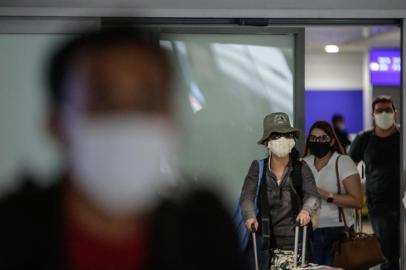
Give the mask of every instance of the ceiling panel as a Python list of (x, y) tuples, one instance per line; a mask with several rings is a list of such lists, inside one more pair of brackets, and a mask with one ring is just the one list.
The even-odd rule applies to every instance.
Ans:
[(371, 47), (400, 47), (400, 28), (393, 26), (374, 26), (370, 27), (356, 26), (347, 26), (343, 27), (310, 27), (306, 28), (305, 36), (306, 38), (306, 51), (323, 51), (325, 45), (333, 44), (339, 46), (341, 51), (346, 51), (351, 52), (368, 50)]

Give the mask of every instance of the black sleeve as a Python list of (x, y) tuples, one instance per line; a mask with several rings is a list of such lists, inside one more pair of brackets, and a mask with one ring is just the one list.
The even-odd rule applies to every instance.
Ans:
[(63, 264), (61, 256), (61, 245), (63, 238), (61, 231), (61, 197), (60, 191), (61, 185), (58, 184), (44, 189), (38, 187), (28, 182), (23, 185), (19, 190), (0, 200), (0, 269), (60, 269), (61, 264)]
[(357, 136), (353, 142), (350, 148), (349, 155), (356, 164), (358, 164), (362, 159), (363, 161), (363, 150), (362, 148), (363, 142), (365, 139), (365, 134), (361, 134)]

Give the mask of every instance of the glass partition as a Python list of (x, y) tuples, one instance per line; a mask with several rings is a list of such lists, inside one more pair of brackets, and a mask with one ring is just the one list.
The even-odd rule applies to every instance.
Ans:
[[(181, 163), (183, 171), (199, 183), (212, 185), (221, 189), (230, 203), (238, 196), (246, 173), (252, 160), (264, 157), (268, 150), (256, 144), (262, 133), (262, 121), (264, 116), (272, 112), (281, 111), (287, 112), (293, 121), (295, 100), (294, 86), (295, 54), (295, 34), (193, 34), (167, 33), (160, 35), (161, 45), (169, 50), (174, 61), (176, 87), (178, 91), (174, 100), (179, 118), (187, 131)], [(12, 188), (21, 172), (27, 172), (39, 176), (38, 179), (47, 179), (60, 169), (61, 160), (57, 146), (46, 131), (46, 117), (47, 107), (44, 76), (48, 57), (54, 46), (65, 40), (70, 35), (64, 34), (20, 34), (0, 34), (0, 41), (0, 195)]]
[(161, 35), (161, 45), (169, 50), (174, 61), (176, 72), (176, 85), (178, 92), (175, 102), (179, 116), (188, 133), (182, 160), (183, 171), (197, 181), (220, 188), (229, 202), (234, 201), (239, 194), (245, 177), (252, 160), (263, 158), (267, 153), (267, 149), (256, 144), (262, 134), (262, 123), (264, 116), (272, 112), (282, 111), (288, 113), (293, 122), (294, 108), (294, 35), (278, 34), (259, 35), (251, 34), (185, 34), (174, 33)]
[(46, 85), (44, 78), (48, 55), (56, 45), (65, 40), (68, 35), (60, 34), (0, 34), (0, 41), (0, 170), (0, 195), (8, 191), (16, 185), (22, 173), (28, 173), (38, 176), (38, 179), (47, 179), (56, 172), (60, 164), (60, 159), (56, 145), (46, 131), (46, 116), (47, 106), (45, 89)]

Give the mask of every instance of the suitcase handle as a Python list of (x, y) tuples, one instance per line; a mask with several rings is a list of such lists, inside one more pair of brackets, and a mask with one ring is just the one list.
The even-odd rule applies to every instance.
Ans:
[(256, 239), (256, 234), (257, 230), (255, 224), (252, 224), (251, 227), (251, 232), (253, 244), (254, 258), (255, 266), (255, 270), (259, 270), (258, 255)]
[[(298, 255), (299, 237), (299, 231), (300, 227), (302, 227), (298, 222), (295, 227), (295, 234), (294, 253), (294, 259), (293, 257), (294, 263), (294, 269), (297, 269), (298, 265), (297, 259)], [(307, 225), (306, 225), (304, 226), (303, 227), (303, 231), (302, 246), (302, 250), (301, 267), (304, 267), (305, 265), (306, 256), (307, 232)]]

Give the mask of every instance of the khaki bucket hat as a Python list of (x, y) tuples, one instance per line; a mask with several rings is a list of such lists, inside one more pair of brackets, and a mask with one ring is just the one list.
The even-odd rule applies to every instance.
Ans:
[(276, 132), (277, 133), (295, 133), (296, 137), (299, 137), (300, 133), (300, 130), (292, 127), (289, 118), (287, 114), (282, 112), (275, 112), (277, 113), (272, 113), (268, 115), (264, 118), (263, 125), (263, 134), (262, 138), (258, 141), (258, 144), (262, 145), (269, 137), (272, 133)]

